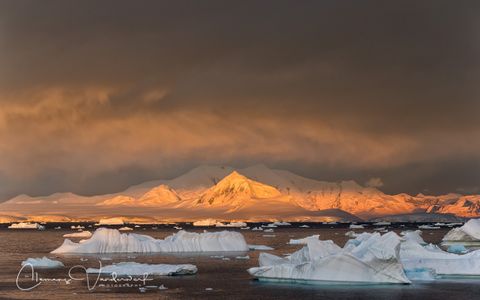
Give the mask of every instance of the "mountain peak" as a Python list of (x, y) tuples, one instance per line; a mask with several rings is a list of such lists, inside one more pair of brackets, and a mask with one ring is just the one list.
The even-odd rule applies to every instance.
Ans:
[(236, 171), (233, 171), (221, 180), (214, 186), (206, 191), (198, 200), (198, 204), (207, 203), (211, 205), (218, 204), (225, 204), (252, 198), (270, 198), (277, 197), (281, 195), (280, 191), (273, 187), (250, 179)]

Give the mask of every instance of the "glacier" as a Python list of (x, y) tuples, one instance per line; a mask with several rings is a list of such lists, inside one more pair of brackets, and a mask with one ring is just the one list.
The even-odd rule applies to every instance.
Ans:
[(228, 231), (215, 232), (193, 233), (182, 230), (163, 239), (156, 239), (150, 236), (131, 233), (120, 233), (117, 229), (99, 228), (94, 233), (91, 238), (80, 243), (75, 243), (68, 239), (58, 248), (50, 253), (131, 253), (174, 252), (195, 252), (226, 251), (236, 251), (241, 252), (250, 250), (242, 234), (238, 232)]

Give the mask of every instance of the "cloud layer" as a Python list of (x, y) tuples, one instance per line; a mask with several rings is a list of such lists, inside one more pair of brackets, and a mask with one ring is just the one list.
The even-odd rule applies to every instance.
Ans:
[(354, 179), (362, 183), (375, 176), (384, 184), (383, 189), (390, 192), (421, 192), (473, 191), (480, 183), (480, 108), (478, 79), (480, 74), (479, 5), (468, 1), (404, 1), (397, 3), (370, 1), (242, 1), (234, 4), (218, 1), (144, 2), (140, 5), (122, 1), (21, 1), (3, 1), (0, 7), (0, 200), (19, 193), (44, 194), (66, 190), (86, 194), (115, 191), (145, 180), (175, 176), (200, 164), (211, 163), (241, 166), (264, 162), (271, 167), (290, 169), (302, 175), (327, 180)]

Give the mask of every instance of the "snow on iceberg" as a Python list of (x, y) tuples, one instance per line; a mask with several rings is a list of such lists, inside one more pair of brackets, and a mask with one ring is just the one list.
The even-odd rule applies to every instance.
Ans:
[(121, 233), (117, 229), (100, 228), (96, 230), (91, 238), (80, 243), (74, 243), (67, 238), (60, 247), (50, 253), (121, 253), (134, 252), (139, 253), (162, 252), (196, 252), (219, 251), (248, 251), (248, 247), (242, 234), (238, 232), (229, 231), (196, 233), (187, 232), (182, 230), (163, 239), (156, 239), (146, 235)]
[(480, 219), (471, 219), (462, 226), (460, 227), (451, 229), (442, 239), (444, 241), (480, 241)]
[(331, 241), (325, 241), (309, 239), (306, 246), (288, 257), (284, 258), (269, 254), (261, 253), (259, 260), (259, 267), (250, 268), (247, 272), (260, 279), (304, 281), (348, 282), (355, 283), (370, 283), (374, 284), (383, 283), (410, 283), (404, 272), (399, 258), (400, 238), (394, 233), (388, 233), (382, 236), (377, 232), (347, 252)]
[(421, 236), (422, 232), (423, 231), (417, 230), (413, 231), (405, 231), (401, 232), (401, 234), (405, 240), (411, 240), (417, 243), (422, 245), (426, 245), (427, 244), (423, 239)]
[(290, 239), (289, 244), (294, 245), (302, 244), (301, 245), (307, 244), (308, 240), (310, 239), (314, 239), (318, 240), (319, 239), (319, 235), (317, 235), (319, 234), (310, 236), (300, 239)]
[(69, 237), (74, 238), (72, 237), (79, 238), (90, 238), (92, 235), (93, 234), (89, 231), (82, 231), (80, 232), (71, 233), (67, 234), (64, 234), (63, 237)]
[(22, 266), (29, 265), (33, 266), (35, 268), (59, 268), (64, 267), (63, 263), (59, 261), (50, 259), (44, 256), (43, 258), (29, 258), (21, 263)]
[(135, 276), (152, 275), (163, 276), (184, 275), (197, 274), (197, 268), (195, 265), (187, 264), (174, 265), (172, 264), (145, 264), (133, 262), (122, 262), (119, 263), (102, 267), (100, 269), (90, 268), (87, 269), (87, 273), (104, 274), (110, 274), (114, 273), (120, 276)]

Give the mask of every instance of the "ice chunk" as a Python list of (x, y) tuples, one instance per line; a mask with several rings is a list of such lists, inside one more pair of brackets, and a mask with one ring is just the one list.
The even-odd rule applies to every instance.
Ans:
[(434, 230), (442, 228), (438, 226), (426, 225), (422, 225), (418, 226), (419, 229), (430, 230)]
[(149, 236), (132, 233), (120, 233), (117, 229), (99, 228), (95, 232), (91, 238), (81, 243), (75, 243), (66, 238), (65, 242), (51, 253), (110, 253), (135, 252), (139, 253), (162, 252), (196, 252), (219, 251), (248, 251), (248, 247), (242, 234), (238, 232), (229, 231), (215, 232), (193, 233), (187, 232), (182, 230), (163, 239), (155, 239)]
[(276, 226), (290, 226), (291, 224), (291, 223), (279, 221), (271, 223)]
[(411, 240), (407, 240), (401, 244), (400, 257), (405, 269), (424, 268), (433, 269), (439, 275), (480, 275), (480, 250), (473, 251), (466, 254), (460, 255), (446, 252), (434, 245), (423, 246)]
[(303, 225), (299, 226), (299, 228), (308, 228), (311, 226), (307, 225)]
[(217, 227), (243, 227), (247, 226), (247, 223), (243, 222), (235, 222), (225, 223), (219, 222), (214, 225)]
[(350, 224), (349, 228), (352, 229), (364, 229), (364, 226), (363, 225), (351, 224)]
[(453, 244), (448, 247), (447, 252), (459, 254), (463, 254), (468, 252), (468, 251), (463, 244)]
[(319, 235), (317, 235), (319, 234), (310, 236), (300, 239), (290, 239), (289, 244), (293, 244), (291, 245), (298, 244), (307, 244), (308, 240), (310, 239), (314, 239), (318, 240), (319, 239)]
[(248, 245), (249, 250), (264, 250), (262, 251), (274, 250), (274, 248), (268, 246), (262, 245)]
[(59, 261), (50, 259), (44, 256), (43, 258), (29, 258), (21, 263), (22, 267), (28, 264), (34, 267), (35, 268), (59, 268), (64, 267), (63, 263)]
[(92, 235), (93, 234), (89, 231), (83, 231), (79, 232), (72, 233), (66, 234), (64, 234), (63, 237), (80, 238), (90, 238)]
[(125, 226), (127, 227), (122, 227), (118, 229), (121, 231), (131, 231), (134, 229), (130, 227)]
[(87, 273), (91, 273), (110, 274), (115, 273), (116, 275), (125, 276), (129, 275), (131, 276), (154, 275), (167, 276), (178, 275), (182, 275), (197, 274), (197, 268), (195, 265), (187, 264), (174, 265), (172, 264), (144, 264), (133, 262), (122, 262), (120, 263), (106, 266), (99, 268), (101, 269), (89, 268), (87, 269)]
[(442, 240), (445, 241), (480, 241), (480, 219), (471, 219), (466, 223), (462, 226), (458, 228), (454, 228), (445, 235)]
[(41, 230), (41, 228), (42, 226), (44, 230), (45, 228), (45, 227), (37, 223), (20, 222), (18, 223), (14, 223), (7, 227), (10, 229), (36, 229)]

